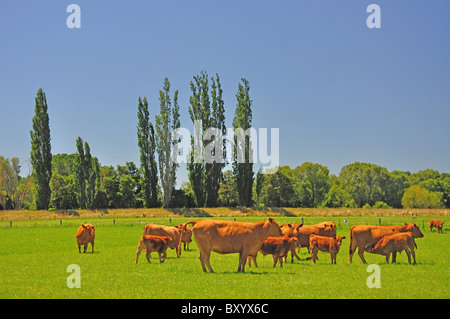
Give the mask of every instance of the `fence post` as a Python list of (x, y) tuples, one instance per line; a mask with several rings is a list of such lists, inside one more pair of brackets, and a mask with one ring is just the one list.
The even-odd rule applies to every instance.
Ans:
[(303, 224), (304, 220), (303, 216), (301, 219), (301, 223)]
[(381, 227), (381, 218), (378, 218), (378, 222)]
[(10, 229), (12, 226), (12, 221), (10, 221)]
[(62, 220), (60, 220), (60, 226), (62, 226)]
[(115, 219), (113, 219), (113, 225), (115, 225)]

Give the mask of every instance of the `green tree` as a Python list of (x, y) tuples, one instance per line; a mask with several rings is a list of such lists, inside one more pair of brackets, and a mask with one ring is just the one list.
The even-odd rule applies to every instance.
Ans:
[(77, 196), (77, 189), (74, 176), (73, 174), (67, 176), (59, 174), (54, 172), (51, 179), (50, 184), (52, 191), (50, 206), (57, 209), (74, 209), (78, 207)]
[(86, 162), (85, 149), (81, 137), (78, 137), (76, 141), (77, 153), (77, 158), (75, 166), (75, 178), (77, 189), (77, 200), (80, 208), (85, 209), (87, 205), (86, 188)]
[(230, 207), (234, 207), (238, 205), (239, 201), (239, 197), (236, 186), (236, 181), (235, 176), (232, 170), (228, 170), (223, 173), (223, 178), (220, 182), (219, 190), (218, 195), (219, 193), (219, 202), (221, 206)]
[(155, 121), (156, 125), (156, 146), (158, 157), (160, 180), (162, 188), (164, 201), (164, 207), (168, 208), (170, 205), (172, 194), (176, 180), (176, 171), (178, 164), (175, 159), (177, 154), (174, 154), (174, 147), (180, 140), (177, 136), (173, 136), (173, 132), (180, 127), (180, 118), (178, 102), (178, 90), (175, 91), (173, 99), (173, 109), (170, 97), (170, 83), (167, 77), (165, 78), (163, 88), (160, 92), (160, 112)]
[(30, 153), (32, 168), (32, 177), (34, 182), (35, 194), (35, 199), (36, 209), (48, 210), (51, 195), (50, 182), (52, 171), (52, 162), (50, 129), (49, 124), (48, 108), (45, 94), (41, 87), (37, 93), (35, 100), (35, 114), (32, 120), (33, 128), (30, 132), (31, 140), (31, 153)]
[(324, 202), (330, 189), (330, 180), (328, 168), (317, 163), (306, 162), (295, 169), (293, 174), (294, 178), (294, 182), (301, 205), (307, 207), (318, 207)]
[(144, 203), (144, 207), (158, 207), (157, 192), (157, 185), (158, 181), (157, 170), (157, 166), (155, 158), (155, 151), (156, 147), (154, 129), (152, 124), (149, 119), (148, 103), (145, 96), (142, 101), (140, 96), (139, 98), (138, 105), (138, 124), (137, 129), (138, 141), (138, 145), (140, 149), (140, 160), (141, 164), (140, 168), (142, 177), (141, 181)]
[(296, 194), (293, 185), (292, 179), (287, 176), (286, 171), (286, 166), (284, 171), (279, 168), (277, 172), (273, 174), (269, 174), (265, 175), (264, 180), (264, 184), (261, 191), (260, 198), (265, 207), (291, 207), (295, 206), (296, 200)]
[(442, 208), (441, 199), (438, 193), (429, 191), (423, 188), (418, 185), (413, 185), (405, 191), (402, 200), (402, 204), (404, 208)]
[(233, 170), (236, 177), (236, 183), (239, 196), (239, 205), (247, 207), (252, 205), (252, 191), (254, 176), (252, 159), (253, 155), (253, 150), (248, 132), (251, 127), (252, 117), (252, 101), (249, 94), (250, 87), (247, 79), (242, 78), (242, 84), (238, 83), (238, 92), (236, 93), (237, 103), (233, 121), (234, 135)]

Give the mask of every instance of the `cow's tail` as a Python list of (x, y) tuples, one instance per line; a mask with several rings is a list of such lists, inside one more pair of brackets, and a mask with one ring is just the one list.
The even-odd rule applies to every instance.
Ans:
[(182, 225), (180, 229), (181, 229), (180, 234), (179, 242), (177, 246), (177, 251), (179, 250), (181, 253), (181, 244), (183, 231), (185, 231), (186, 226), (189, 224), (195, 225), (198, 221), (190, 221), (188, 222), (187, 222), (183, 224)]
[(349, 242), (350, 240), (349, 249), (349, 254), (352, 254), (353, 253), (352, 248), (353, 232), (353, 228), (356, 226), (352, 226), (350, 232), (350, 238)]

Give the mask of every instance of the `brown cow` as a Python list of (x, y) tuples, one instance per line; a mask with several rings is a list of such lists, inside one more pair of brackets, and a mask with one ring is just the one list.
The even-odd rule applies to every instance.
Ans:
[(419, 238), (423, 237), (423, 233), (421, 232), (419, 227), (414, 223), (409, 224), (405, 223), (405, 225), (395, 226), (385, 226), (363, 225), (357, 225), (352, 227), (350, 231), (349, 259), (349, 264), (351, 264), (353, 255), (358, 247), (358, 254), (365, 265), (366, 263), (364, 257), (364, 253), (365, 247), (370, 247), (374, 245), (382, 238), (386, 236), (401, 232), (411, 232), (415, 238)]
[[(295, 250), (299, 246), (297, 237), (268, 237), (263, 243), (259, 250), (264, 256), (268, 254), (273, 254), (273, 263), (274, 269), (278, 260), (280, 262), (280, 266), (282, 269), (282, 257), (285, 257), (291, 249)], [(256, 267), (258, 267), (256, 260), (256, 256), (250, 256), (250, 254), (248, 258), (249, 268), (251, 265), (252, 258)]]
[(311, 258), (316, 264), (317, 254), (319, 250), (323, 252), (329, 252), (331, 257), (331, 263), (336, 265), (336, 257), (342, 243), (342, 240), (346, 238), (341, 236), (329, 237), (312, 234), (310, 236), (310, 244), (309, 248), (311, 252)]
[(273, 218), (269, 218), (267, 222), (241, 222), (217, 220), (210, 220), (190, 221), (184, 224), (183, 228), (189, 224), (193, 224), (192, 233), (200, 252), (199, 258), (204, 272), (207, 272), (207, 267), (210, 272), (214, 272), (210, 264), (210, 255), (212, 251), (222, 254), (239, 253), (239, 259), (238, 272), (244, 272), (248, 256), (255, 256), (266, 238), (273, 236), (282, 236), (279, 226)]
[(151, 257), (151, 252), (158, 252), (160, 263), (164, 262), (166, 258), (166, 252), (170, 245), (172, 244), (173, 240), (170, 236), (163, 236), (143, 235), (140, 240), (136, 254), (135, 264), (137, 264), (139, 256), (142, 250), (146, 250), (146, 257), (149, 263), (151, 263), (150, 259)]
[(178, 257), (182, 256), (181, 255), (181, 243), (179, 243), (181, 236), (181, 230), (177, 227), (173, 227), (149, 223), (144, 227), (143, 231), (143, 235), (144, 235), (167, 236), (172, 238), (173, 240), (171, 242), (169, 247), (176, 250), (177, 256)]
[(388, 265), (391, 252), (392, 254), (392, 262), (395, 263), (396, 261), (396, 253), (405, 250), (408, 257), (408, 261), (411, 265), (411, 253), (414, 260), (414, 264), (416, 264), (415, 254), (414, 247), (418, 248), (415, 242), (413, 234), (410, 232), (403, 232), (401, 233), (396, 233), (392, 235), (385, 236), (381, 239), (372, 247), (366, 247), (366, 251), (375, 254), (386, 255), (386, 262)]
[[(299, 243), (301, 247), (306, 247), (310, 254), (310, 241), (309, 239), (311, 234), (328, 237), (336, 237), (336, 226), (334, 222), (325, 222), (320, 224), (310, 225), (304, 225), (298, 229), (298, 233), (297, 238), (299, 239)], [(292, 254), (292, 262), (293, 258), (294, 254)], [(300, 260), (298, 257), (297, 255), (297, 259)]]
[(79, 251), (80, 254), (82, 252), (80, 251), (81, 245), (84, 245), (84, 253), (86, 253), (89, 242), (90, 243), (92, 247), (92, 253), (94, 253), (95, 230), (94, 226), (89, 223), (85, 223), (87, 224), (82, 224), (78, 229), (76, 235), (77, 242)]
[[(184, 251), (189, 250), (189, 243), (193, 242), (192, 241), (192, 232), (191, 228), (187, 225), (184, 232), (182, 232), (182, 236), (181, 240), (183, 244), (183, 249), (186, 250)], [(183, 224), (181, 224), (177, 226), (178, 229), (182, 230)]]
[(431, 232), (432, 232), (433, 227), (437, 228), (438, 232), (438, 233), (442, 233), (442, 229), (443, 225), (444, 222), (438, 220), (434, 220), (432, 218), (429, 222), (430, 233)]

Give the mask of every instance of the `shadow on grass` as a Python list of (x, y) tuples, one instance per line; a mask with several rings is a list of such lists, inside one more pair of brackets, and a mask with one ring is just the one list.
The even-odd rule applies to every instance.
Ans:
[(202, 209), (198, 208), (167, 208), (167, 210), (177, 215), (179, 215), (185, 217), (211, 217), (213, 216), (207, 213)]

